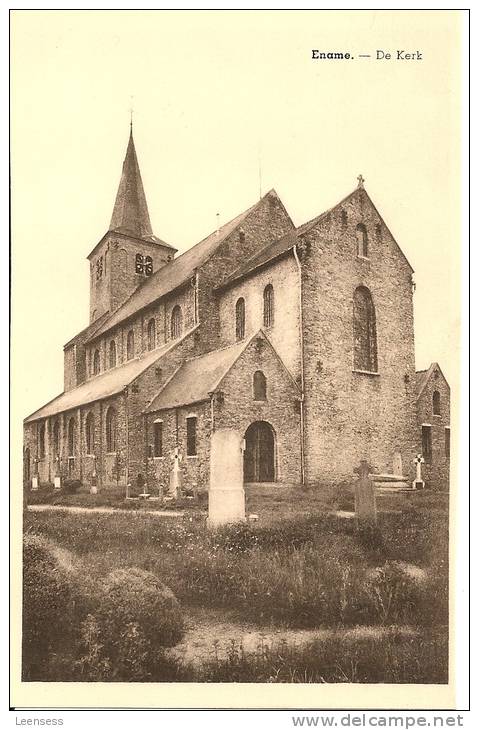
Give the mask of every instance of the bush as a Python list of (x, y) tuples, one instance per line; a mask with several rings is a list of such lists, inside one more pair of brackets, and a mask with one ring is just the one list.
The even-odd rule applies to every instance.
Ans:
[(137, 624), (145, 636), (156, 646), (173, 646), (180, 640), (184, 632), (184, 625), (180, 607), (172, 591), (150, 572), (135, 568), (115, 570), (108, 575), (102, 587), (104, 596), (100, 613), (103, 623), (107, 626), (111, 641), (115, 643), (115, 636), (119, 635), (128, 624)]
[(182, 637), (184, 629), (180, 607), (172, 592), (154, 575), (143, 570), (131, 568), (116, 570), (109, 574), (101, 586), (96, 598), (96, 612), (88, 615), (82, 623), (75, 666), (80, 675), (77, 679), (88, 681), (158, 681), (180, 671), (174, 662), (165, 659), (163, 647), (174, 645)]
[(65, 480), (62, 488), (63, 492), (67, 494), (76, 494), (82, 486), (81, 480), (75, 479), (73, 480)]
[(48, 540), (40, 537), (27, 535), (24, 539), (23, 550), (23, 648), (22, 677), (26, 681), (47, 679), (49, 658), (70, 635), (72, 602), (73, 592), (70, 573), (59, 558), (54, 545)]

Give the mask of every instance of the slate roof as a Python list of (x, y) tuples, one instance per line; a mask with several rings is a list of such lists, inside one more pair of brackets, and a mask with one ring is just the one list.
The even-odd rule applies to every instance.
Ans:
[(136, 153), (133, 137), (132, 128), (130, 128), (130, 135), (125, 158), (123, 164), (122, 173), (111, 219), (109, 230), (148, 241), (154, 242), (173, 249), (170, 245), (153, 235), (146, 198)]
[(163, 296), (185, 283), (195, 272), (217, 249), (223, 240), (234, 231), (257, 206), (266, 198), (271, 195), (277, 196), (274, 190), (270, 190), (262, 199), (227, 223), (194, 246), (158, 270), (141, 285), (111, 316), (97, 332), (93, 335), (92, 339), (101, 335)]
[(78, 386), (61, 394), (25, 419), (25, 423), (48, 417), (90, 403), (112, 396), (120, 392), (143, 372), (193, 332), (194, 328), (184, 334), (182, 338), (166, 343), (160, 347), (90, 379)]
[(261, 329), (247, 339), (229, 346), (215, 350), (203, 355), (185, 360), (146, 408), (144, 412), (149, 413), (161, 410), (179, 407), (208, 400), (211, 393), (218, 389), (223, 379), (233, 366), (240, 356), (255, 339), (260, 338), (266, 342), (289, 378), (294, 388), (298, 388), (297, 384), (264, 331)]
[[(227, 287), (231, 284), (245, 277), (254, 271), (287, 254), (294, 246), (298, 242), (298, 238), (306, 234), (327, 216), (350, 199), (354, 195), (358, 192), (357, 188), (332, 207), (298, 227), (295, 231), (290, 232), (281, 238), (268, 244), (257, 253), (248, 259), (239, 267), (216, 288), (218, 291)], [(386, 225), (374, 204), (365, 190), (363, 189), (369, 200), (384, 224)], [(401, 249), (400, 249), (409, 267), (413, 269)]]
[(97, 319), (82, 330), (78, 333), (72, 338), (64, 345), (64, 349), (78, 340), (85, 341), (94, 335), (94, 334), (106, 320), (110, 316), (110, 312), (107, 311)]
[(210, 352), (204, 355), (186, 360), (178, 369), (151, 402), (144, 412), (151, 412), (209, 400), (209, 394), (217, 388), (221, 381), (251, 341), (251, 338), (230, 346)]
[(219, 291), (263, 266), (284, 255), (292, 249), (298, 240), (298, 236), (297, 231), (291, 231), (281, 238), (276, 240), (262, 248), (258, 253), (254, 255), (238, 268), (215, 289)]

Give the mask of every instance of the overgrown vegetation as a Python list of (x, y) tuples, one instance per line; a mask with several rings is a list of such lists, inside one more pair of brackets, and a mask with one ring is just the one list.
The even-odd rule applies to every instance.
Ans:
[(429, 632), (425, 637), (399, 631), (375, 636), (361, 636), (354, 632), (345, 636), (339, 633), (321, 641), (312, 642), (302, 647), (291, 646), (285, 640), (273, 646), (261, 642), (254, 652), (245, 652), (240, 644), (231, 643), (224, 656), (216, 655), (213, 660), (204, 663), (197, 674), (202, 681), (217, 682), (356, 683), (447, 683), (447, 638), (443, 633)]
[(153, 676), (170, 676), (174, 662), (165, 659), (163, 647), (172, 646), (180, 640), (184, 632), (182, 613), (178, 603), (172, 592), (153, 574), (133, 568), (113, 571), (98, 583), (86, 571), (86, 567), (69, 561), (67, 553), (45, 538), (27, 535), (24, 540), (23, 623), (23, 651), (22, 676), (25, 681), (59, 681), (78, 680), (101, 681), (146, 681)]
[[(417, 626), (422, 639), (413, 641), (380, 633), (377, 670), (366, 665), (367, 652), (377, 650), (358, 640), (341, 649), (356, 668), (350, 681), (415, 681), (413, 677), (435, 676), (432, 667), (444, 678), (447, 665), (446, 643), (448, 606), (447, 504), (424, 495), (414, 501), (398, 497), (399, 509), (381, 514), (378, 530), (357, 531), (354, 521), (340, 519), (323, 509), (291, 519), (235, 526), (208, 532), (201, 514), (174, 522), (139, 512), (128, 514), (72, 514), (65, 512), (26, 512), (26, 530), (71, 551), (73, 564), (68, 598), (71, 624), (75, 627), (75, 657), (69, 657), (61, 677), (106, 680), (161, 681), (173, 676), (179, 682), (194, 671), (171, 660), (166, 647), (178, 640), (182, 633), (181, 613), (174, 597), (184, 606), (233, 608), (238, 615), (259, 625), (275, 624), (290, 627), (332, 627), (336, 630), (362, 625), (382, 627)], [(291, 647), (283, 662), (284, 646), (264, 657), (241, 653), (234, 660), (228, 655), (205, 667), (203, 681), (226, 681), (215, 676), (238, 676), (237, 681), (297, 681), (296, 676), (312, 677), (302, 681), (347, 681), (336, 678), (342, 673), (350, 677), (342, 663), (340, 669), (331, 663), (336, 651), (323, 645), (308, 650)], [(168, 640), (164, 632), (170, 618), (180, 617)], [(41, 613), (35, 615), (41, 628), (44, 624)], [(296, 667), (297, 675), (288, 674), (288, 667)]]

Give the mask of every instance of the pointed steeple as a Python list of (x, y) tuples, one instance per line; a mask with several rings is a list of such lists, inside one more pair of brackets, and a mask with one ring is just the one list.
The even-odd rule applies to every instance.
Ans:
[(138, 238), (149, 240), (154, 240), (148, 209), (136, 153), (133, 137), (132, 124), (130, 124), (130, 135), (126, 154), (123, 165), (121, 178), (110, 223), (109, 230), (116, 231)]

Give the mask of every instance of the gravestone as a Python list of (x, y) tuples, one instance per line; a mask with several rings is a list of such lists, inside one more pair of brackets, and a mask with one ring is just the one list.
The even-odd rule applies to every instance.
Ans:
[(38, 463), (38, 459), (36, 458), (35, 457), (33, 461), (34, 465), (34, 474), (32, 477), (32, 483), (31, 490), (34, 491), (38, 491), (39, 485)]
[(422, 478), (421, 469), (422, 465), (425, 461), (423, 455), (418, 453), (414, 460), (416, 467), (416, 477), (412, 483), (413, 489), (424, 489), (425, 484)]
[(90, 494), (97, 494), (97, 481), (96, 460), (96, 456), (93, 456), (93, 472), (92, 470), (90, 489)]
[(243, 485), (243, 462), (244, 442), (243, 437), (239, 432), (232, 429), (223, 429), (214, 432), (211, 437), (210, 476), (207, 527), (215, 527), (226, 524), (245, 521), (245, 495)]
[(61, 478), (60, 457), (56, 455), (55, 460), (55, 465), (54, 486), (54, 490), (58, 492), (61, 488)]
[(355, 485), (355, 514), (358, 524), (377, 523), (376, 497), (374, 484), (369, 474), (372, 472), (372, 468), (365, 459), (360, 461), (360, 466), (354, 469), (354, 472), (358, 474), (358, 479)]
[(402, 476), (402, 457), (400, 452), (395, 452), (393, 458), (393, 474), (398, 476)]
[(170, 498), (177, 499), (178, 495), (181, 491), (183, 479), (182, 478), (182, 473), (180, 467), (180, 463), (182, 459), (178, 447), (175, 447), (172, 457), (173, 462), (172, 469), (170, 473), (169, 488), (169, 493), (168, 495)]

